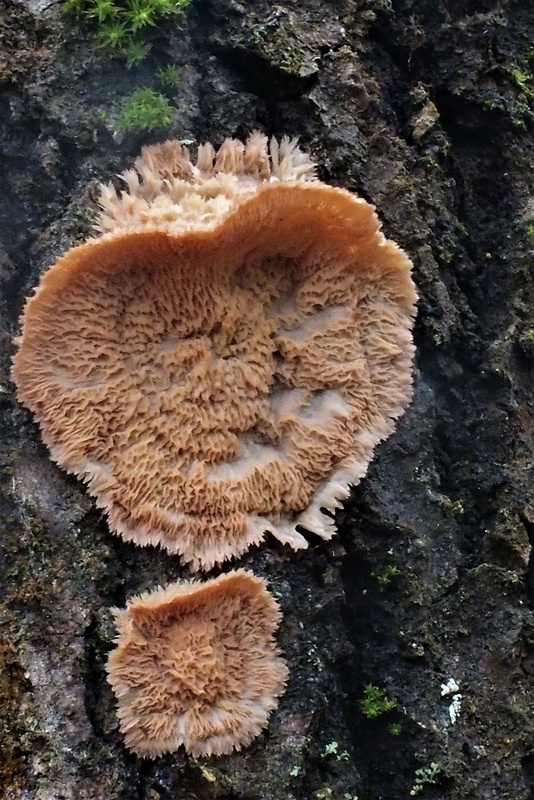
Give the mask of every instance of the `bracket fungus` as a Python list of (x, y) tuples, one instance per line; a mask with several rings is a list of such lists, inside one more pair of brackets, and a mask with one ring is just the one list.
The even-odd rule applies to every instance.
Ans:
[(182, 744), (194, 757), (226, 754), (249, 744), (263, 729), (285, 686), (288, 671), (273, 638), (281, 617), (277, 604), (266, 588), (264, 581), (241, 569), (202, 583), (195, 581), (174, 583), (166, 588), (143, 594), (130, 601), (125, 610), (114, 609), (118, 633), (117, 646), (108, 659), (108, 679), (118, 699), (120, 725), (127, 747), (140, 756), (153, 757), (176, 750)]
[(411, 396), (412, 328), (416, 297), (408, 256), (382, 234), (373, 206), (345, 190), (319, 183), (309, 158), (287, 137), (278, 143), (254, 131), (245, 143), (227, 139), (216, 153), (211, 144), (200, 145), (195, 164), (179, 141), (145, 148), (134, 169), (123, 173), (124, 190), (101, 186), (100, 236), (72, 249), (44, 274), (35, 295), (27, 301), (13, 372), (20, 400), (33, 411), (55, 462), (83, 479), (107, 516), (112, 530), (140, 545), (159, 544), (198, 568), (209, 568), (248, 549), (268, 532), (296, 549), (308, 546), (298, 525), (328, 540), (334, 532), (333, 512), (366, 471), (376, 444), (390, 434)]

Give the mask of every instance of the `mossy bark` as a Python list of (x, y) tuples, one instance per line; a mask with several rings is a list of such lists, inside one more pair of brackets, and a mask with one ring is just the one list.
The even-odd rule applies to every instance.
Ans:
[[(15, 800), (158, 800), (323, 800), (404, 800), (428, 767), (419, 796), (455, 800), (526, 800), (534, 795), (534, 628), (532, 383), (534, 358), (533, 49), (534, 5), (512, 0), (281, 0), (192, 0), (188, 14), (155, 35), (150, 59), (131, 72), (91, 46), (91, 32), (44, 0), (4, 0), (0, 10), (0, 341), (0, 507), (2, 538), (0, 621), (0, 795)], [(174, 558), (125, 544), (111, 534), (81, 485), (53, 466), (28, 413), (17, 404), (8, 363), (23, 301), (41, 273), (62, 251), (89, 234), (95, 185), (129, 166), (143, 143), (172, 137), (200, 141), (244, 134), (255, 126), (274, 134), (298, 135), (317, 160), (321, 178), (354, 191), (376, 204), (386, 232), (412, 256), (421, 299), (416, 327), (417, 359), (414, 401), (338, 518), (339, 538), (295, 555), (271, 542), (239, 562), (268, 579), (285, 612), (280, 639), (291, 670), (290, 684), (266, 733), (243, 753), (197, 763), (180, 752), (148, 763), (134, 758), (123, 747), (103, 666), (113, 640), (110, 606), (123, 605), (127, 596), (186, 574)], [(157, 88), (156, 69), (169, 62), (179, 66), (183, 82), (172, 90), (173, 122), (166, 130), (121, 138), (115, 127), (122, 99), (140, 85)], [(377, 685), (398, 702), (395, 710), (371, 720), (363, 716), (360, 702), (366, 684)]]

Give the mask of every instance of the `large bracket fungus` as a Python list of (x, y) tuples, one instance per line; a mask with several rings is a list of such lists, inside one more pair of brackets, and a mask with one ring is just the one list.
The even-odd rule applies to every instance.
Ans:
[(298, 525), (328, 540), (334, 532), (332, 513), (365, 473), (376, 444), (389, 435), (411, 396), (412, 327), (416, 295), (410, 275), (411, 263), (401, 249), (382, 235), (373, 207), (349, 192), (320, 183), (307, 156), (290, 140), (274, 141), (254, 132), (245, 143), (227, 139), (217, 153), (210, 144), (200, 146), (195, 164), (178, 141), (145, 148), (135, 168), (122, 174), (127, 189), (101, 188), (100, 236), (72, 249), (44, 274), (35, 295), (27, 301), (13, 372), (20, 400), (33, 411), (55, 462), (85, 480), (98, 505), (106, 511), (112, 530), (140, 544), (159, 544), (198, 568), (210, 568), (258, 543), (267, 531), (296, 549), (308, 546)]
[(118, 699), (120, 724), (126, 746), (140, 756), (153, 757), (176, 750), (182, 743), (192, 756), (222, 755), (249, 744), (265, 726), (287, 679), (287, 668), (280, 656), (274, 637), (281, 615), (277, 604), (266, 588), (264, 581), (242, 569), (203, 583), (194, 581), (177, 583), (132, 599), (124, 610), (114, 610), (118, 630), (117, 645), (107, 661), (108, 679)]

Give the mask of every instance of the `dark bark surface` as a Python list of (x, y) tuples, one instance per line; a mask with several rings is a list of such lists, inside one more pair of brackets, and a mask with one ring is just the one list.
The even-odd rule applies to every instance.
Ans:
[[(0, 796), (15, 800), (401, 800), (415, 795), (435, 800), (528, 800), (534, 797), (534, 568), (530, 553), (534, 535), (532, 383), (534, 356), (534, 103), (534, 4), (509, 0), (283, 0), (278, 4), (249, 0), (192, 0), (187, 16), (155, 34), (150, 58), (132, 71), (93, 48), (91, 30), (60, 14), (58, 3), (41, 0), (0, 0), (0, 339), (0, 502), (2, 554), (0, 562)], [(104, 665), (114, 636), (110, 608), (137, 592), (188, 574), (176, 560), (154, 549), (138, 549), (112, 535), (80, 483), (64, 474), (50, 460), (30, 415), (17, 404), (8, 370), (23, 299), (55, 258), (90, 232), (96, 184), (131, 165), (142, 144), (167, 138), (221, 141), (227, 135), (244, 135), (254, 126), (275, 135), (297, 135), (318, 162), (322, 179), (354, 191), (377, 206), (385, 231), (412, 256), (420, 295), (414, 401), (338, 518), (339, 537), (295, 554), (271, 541), (238, 562), (267, 578), (285, 613), (279, 638), (291, 671), (289, 686), (265, 733), (242, 753), (196, 762), (180, 752), (147, 763), (129, 755), (122, 744)], [(116, 131), (120, 101), (137, 86), (156, 86), (156, 69), (167, 62), (179, 65), (183, 84), (172, 94), (173, 122), (162, 132), (124, 136)], [(397, 708), (369, 720), (359, 704), (368, 683), (381, 687)]]

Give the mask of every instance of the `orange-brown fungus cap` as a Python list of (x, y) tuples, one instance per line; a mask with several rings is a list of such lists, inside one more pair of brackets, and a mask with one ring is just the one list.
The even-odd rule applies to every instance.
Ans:
[(140, 544), (159, 544), (197, 567), (209, 568), (259, 542), (267, 530), (296, 549), (307, 546), (298, 524), (327, 539), (334, 533), (333, 519), (320, 509), (334, 510), (365, 473), (376, 443), (390, 434), (411, 396), (412, 324), (416, 297), (406, 254), (382, 235), (373, 207), (348, 192), (316, 181), (308, 158), (288, 139), (279, 145), (255, 132), (245, 144), (228, 139), (216, 154), (210, 144), (200, 146), (196, 164), (176, 141), (146, 148), (134, 171), (124, 173), (127, 191), (102, 186), (101, 237), (70, 250), (43, 276), (37, 292), (27, 303), (13, 372), (20, 398), (34, 413), (54, 460), (86, 481), (114, 531)]
[(127, 747), (140, 756), (153, 757), (175, 750), (182, 744), (192, 756), (222, 755), (249, 744), (265, 726), (287, 679), (287, 668), (281, 658), (273, 636), (281, 620), (278, 605), (267, 590), (264, 581), (243, 570), (239, 570), (206, 582), (181, 582), (137, 597), (130, 601), (125, 610), (115, 610), (118, 635), (116, 648), (110, 655), (107, 666), (108, 678), (118, 699), (120, 725)]

